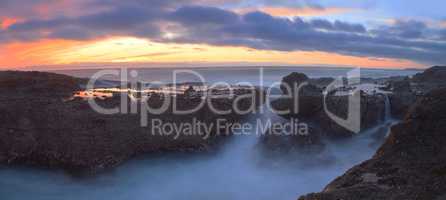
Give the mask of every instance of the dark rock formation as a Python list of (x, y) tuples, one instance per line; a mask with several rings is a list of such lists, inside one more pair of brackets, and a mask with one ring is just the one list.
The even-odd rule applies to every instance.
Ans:
[[(273, 101), (272, 106), (280, 116), (288, 120), (297, 120), (308, 125), (309, 135), (303, 135), (295, 134), (291, 135), (269, 134), (264, 134), (260, 142), (267, 149), (275, 151), (287, 151), (295, 149), (302, 151), (306, 151), (306, 149), (311, 149), (311, 152), (318, 152), (313, 149), (322, 150), (324, 145), (322, 141), (323, 138), (330, 139), (342, 139), (351, 137), (356, 134), (341, 126), (330, 118), (324, 109), (323, 98), (325, 98), (326, 105), (328, 110), (337, 116), (346, 119), (348, 113), (349, 95), (343, 95), (339, 96), (331, 94), (325, 97), (322, 93), (321, 88), (311, 83), (306, 75), (299, 73), (292, 73), (283, 79), (282, 87), (284, 94), (290, 94), (286, 92), (291, 88), (302, 86), (299, 90), (292, 90), (293, 97), (283, 97)], [(384, 120), (385, 110), (385, 96), (381, 95), (368, 95), (361, 92), (360, 99), (361, 108), (360, 112), (361, 130), (365, 130), (378, 124)], [(292, 111), (285, 114), (279, 111)], [(297, 96), (295, 92), (299, 92)]]
[(393, 94), (390, 96), (391, 104), (391, 112), (394, 118), (403, 119), (408, 110), (409, 110), (410, 106), (414, 104), (419, 96), (423, 96), (431, 91), (439, 88), (446, 87), (446, 67), (435, 66), (415, 75), (411, 78), (407, 77), (404, 79), (392, 79), (388, 82), (392, 89)]
[(411, 83), (410, 79), (404, 79), (406, 80), (393, 81), (389, 82), (393, 93), (389, 95), (391, 106), (391, 112), (392, 116), (398, 119), (403, 119), (405, 115), (409, 109), (416, 101), (417, 97), (414, 91), (412, 91)]
[[(243, 120), (245, 114), (237, 114), (233, 113), (221, 115), (211, 112), (210, 107), (205, 106), (193, 113), (184, 115), (174, 114), (170, 105), (167, 111), (161, 114), (154, 114), (148, 113), (147, 117), (149, 122), (147, 127), (140, 127), (140, 111), (136, 114), (118, 114), (106, 115), (95, 112), (85, 100), (79, 98), (69, 99), (78, 90), (82, 81), (68, 76), (38, 72), (0, 72), (0, 163), (19, 164), (27, 164), (55, 168), (62, 168), (72, 172), (84, 171), (89, 172), (94, 172), (117, 165), (133, 156), (143, 153), (152, 153), (170, 151), (180, 152), (187, 151), (212, 151), (222, 142), (229, 132), (225, 130), (217, 130), (216, 126), (211, 128), (207, 138), (205, 132), (190, 134), (184, 130), (180, 131), (177, 136), (173, 134), (169, 135), (152, 129), (151, 119), (157, 119), (165, 123), (170, 123), (177, 125), (192, 123), (196, 120), (206, 124), (215, 123), (217, 119), (224, 119), (229, 123)], [(211, 99), (215, 108), (222, 110), (233, 109), (232, 105), (236, 103), (244, 110), (256, 105), (257, 99), (243, 99), (237, 102), (230, 98)], [(193, 98), (182, 95), (178, 95), (171, 100), (176, 101), (178, 110), (186, 110), (194, 107), (202, 101), (200, 97)], [(120, 95), (112, 98), (97, 100), (100, 105), (107, 108), (120, 106)], [(153, 94), (147, 104), (157, 109), (166, 96)], [(243, 94), (254, 93), (258, 98), (258, 90), (246, 90), (238, 92)]]
[(284, 77), (282, 80), (281, 89), (284, 95), (285, 94), (291, 94), (295, 95), (295, 94), (299, 93), (300, 96), (321, 96), (322, 92), (321, 89), (314, 85), (309, 82), (310, 80), (305, 74), (301, 73), (294, 72), (289, 75)]
[(295, 87), (297, 87), (303, 83), (307, 82), (309, 79), (305, 74), (296, 72), (294, 72), (286, 76), (282, 79), (281, 89), (284, 94), (288, 94), (291, 92), (293, 92), (289, 90), (292, 89)]
[(191, 96), (196, 93), (196, 91), (193, 86), (189, 86), (189, 88), (184, 91), (184, 95), (187, 96)]
[[(324, 109), (323, 98), (325, 98), (327, 109), (338, 116), (345, 118), (347, 117), (348, 107), (349, 95), (342, 95), (340, 96), (331, 94), (324, 97), (321, 90), (316, 85), (308, 84), (303, 87), (304, 89), (299, 91), (299, 95), (288, 98), (286, 97), (278, 99), (272, 102), (272, 106), (275, 110), (280, 111), (289, 110), (289, 113), (280, 115), (287, 119), (298, 119), (315, 125), (315, 129), (320, 129), (320, 132), (330, 137), (332, 136), (336, 138), (341, 137), (350, 136), (354, 133), (336, 124), (327, 114)], [(361, 128), (364, 129), (371, 128), (383, 120), (385, 109), (385, 97), (382, 95), (368, 95), (362, 92), (360, 96), (361, 102)], [(288, 78), (291, 77), (306, 77), (301, 75), (294, 75), (299, 73), (294, 73), (284, 78), (284, 84), (293, 85), (292, 80), (304, 80), (304, 78)], [(300, 82), (294, 84), (299, 86)]]
[(433, 82), (444, 83), (444, 82), (446, 79), (446, 66), (435, 66), (425, 70), (424, 72), (414, 75), (413, 80), (415, 82)]
[(411, 81), (412, 90), (417, 94), (422, 95), (427, 93), (432, 90), (440, 88), (446, 87), (446, 67), (442, 66), (436, 66), (428, 69), (421, 73), (414, 75), (414, 76)]
[(299, 198), (299, 200), (339, 200), (339, 199), (350, 200), (405, 199), (409, 200), (416, 199), (428, 199), (439, 200), (446, 199), (446, 89), (439, 89), (431, 92), (421, 99), (413, 106), (403, 122), (393, 127), (390, 135), (385, 143), (376, 153), (373, 158), (351, 169), (342, 176), (330, 183), (321, 193), (311, 194)]
[(322, 77), (320, 78), (313, 78), (309, 80), (309, 83), (318, 87), (322, 89), (324, 89), (336, 79), (329, 77)]

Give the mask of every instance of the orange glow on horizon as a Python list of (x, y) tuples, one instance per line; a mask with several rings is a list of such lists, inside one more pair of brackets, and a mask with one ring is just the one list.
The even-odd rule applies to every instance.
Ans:
[(63, 52), (67, 48), (78, 46), (84, 42), (71, 41), (63, 40), (41, 40), (43, 41), (31, 42), (26, 43), (24, 42), (16, 42), (5, 45), (0, 47), (0, 68), (18, 68), (27, 66), (40, 65), (55, 64), (54, 62), (55, 52)]
[(405, 60), (359, 57), (342, 55), (324, 52), (311, 52), (299, 51), (287, 52), (267, 50), (257, 50), (245, 47), (225, 46), (216, 46), (196, 44), (157, 43), (145, 39), (141, 39), (130, 37), (115, 37), (98, 40), (88, 41), (49, 40), (27, 43), (13, 43), (0, 47), (0, 68), (4, 68), (53, 65), (58, 65), (62, 68), (66, 65), (93, 63), (99, 64), (104, 63), (179, 63), (236, 63), (261, 63), (268, 64), (273, 63), (285, 65), (308, 65), (315, 66), (319, 65), (372, 67), (376, 68), (381, 67), (403, 68), (408, 67), (422, 67), (420, 64)]

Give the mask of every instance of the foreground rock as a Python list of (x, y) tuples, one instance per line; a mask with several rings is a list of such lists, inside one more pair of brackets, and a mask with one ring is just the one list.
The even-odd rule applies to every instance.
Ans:
[(393, 127), (390, 135), (385, 143), (371, 159), (351, 169), (342, 176), (330, 183), (321, 193), (311, 194), (299, 198), (299, 200), (338, 200), (338, 199), (349, 200), (404, 199), (408, 200), (417, 199), (428, 199), (439, 200), (446, 199), (446, 89), (439, 89), (431, 92), (417, 102), (408, 114), (403, 122)]
[[(221, 118), (228, 123), (242, 121), (249, 113), (242, 115), (232, 113), (221, 115), (214, 114), (209, 107), (205, 106), (190, 114), (180, 115), (172, 113), (172, 105), (169, 105), (168, 110), (160, 114), (147, 114), (148, 126), (142, 128), (140, 110), (135, 114), (118, 114), (106, 115), (95, 112), (86, 101), (80, 98), (71, 99), (72, 94), (79, 90), (79, 85), (84, 81), (70, 77), (55, 74), (36, 72), (0, 72), (0, 144), (0, 164), (27, 164), (55, 168), (62, 168), (72, 172), (95, 172), (115, 166), (132, 157), (144, 153), (151, 153), (171, 151), (177, 152), (192, 151), (212, 151), (231, 133), (227, 130), (218, 130), (217, 125), (199, 132), (183, 129), (173, 134), (165, 134), (168, 130), (152, 129), (152, 119), (175, 125), (191, 124), (197, 121), (208, 125)], [(176, 101), (180, 111), (192, 108), (201, 102), (202, 97), (193, 97), (187, 94), (173, 97), (172, 101)], [(221, 98), (212, 100), (214, 106), (221, 110), (231, 110), (234, 103), (234, 98)], [(120, 96), (97, 101), (102, 106), (107, 108), (120, 107)], [(164, 97), (160, 95), (152, 95), (147, 103), (153, 107), (160, 106)], [(243, 110), (255, 105), (256, 99), (244, 99), (238, 102)], [(238, 92), (242, 94), (254, 93), (256, 96), (257, 90), (243, 90)]]

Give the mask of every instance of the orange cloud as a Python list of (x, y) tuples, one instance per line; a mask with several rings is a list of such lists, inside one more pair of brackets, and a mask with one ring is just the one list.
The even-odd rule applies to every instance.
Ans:
[(269, 14), (273, 16), (283, 17), (304, 16), (317, 16), (330, 15), (343, 13), (348, 12), (350, 12), (354, 9), (348, 8), (339, 8), (335, 7), (325, 8), (317, 8), (305, 7), (299, 8), (279, 7), (261, 7), (257, 8), (245, 8), (237, 10), (235, 11), (241, 13), (245, 13), (255, 11), (261, 11)]
[(94, 66), (94, 64), (108, 64), (112, 63), (117, 64), (121, 63), (128, 65), (143, 63), (157, 63), (172, 64), (196, 63), (214, 65), (218, 63), (227, 65), (233, 63), (255, 63), (259, 65), (299, 65), (309, 65), (313, 66), (322, 65), (374, 67), (390, 67), (394, 68), (417, 67), (421, 66), (420, 64), (405, 60), (361, 57), (349, 56), (332, 53), (299, 51), (288, 52), (250, 49), (245, 47), (223, 46), (216, 46), (197, 44), (169, 44), (153, 42), (145, 39), (141, 39), (130, 37), (116, 37), (92, 41), (47, 40), (43, 41), (28, 43), (16, 43), (7, 45), (0, 49), (0, 67), (6, 68), (36, 66), (56, 65), (60, 66), (73, 65)]
[(6, 29), (10, 26), (18, 22), (20, 20), (16, 18), (6, 18), (8, 17), (1, 19), (0, 22), (0, 28), (2, 29)]
[(44, 65), (55, 64), (55, 57), (57, 52), (62, 52), (66, 49), (72, 47), (82, 44), (82, 42), (62, 40), (42, 40), (44, 41), (30, 42), (17, 42), (6, 44), (0, 47), (0, 69), (4, 68), (5, 69), (17, 68), (35, 65)]

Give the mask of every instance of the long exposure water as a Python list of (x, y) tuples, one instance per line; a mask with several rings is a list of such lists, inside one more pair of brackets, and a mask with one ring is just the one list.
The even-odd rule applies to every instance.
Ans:
[[(234, 136), (230, 142), (224, 145), (223, 149), (214, 155), (188, 155), (184, 154), (146, 155), (132, 160), (111, 171), (88, 178), (75, 178), (60, 171), (53, 171), (37, 169), (14, 167), (0, 167), (0, 199), (13, 200), (33, 199), (38, 200), (77, 200), (82, 199), (101, 200), (105, 199), (116, 200), (174, 200), (181, 199), (244, 200), (248, 199), (263, 200), (291, 200), (306, 193), (319, 191), (332, 180), (353, 166), (371, 157), (384, 139), (376, 139), (376, 133), (380, 130), (389, 128), (391, 119), (386, 117), (387, 121), (379, 126), (364, 132), (350, 140), (339, 143), (330, 143), (321, 155), (330, 159), (331, 161), (305, 167), (305, 162), (300, 165), (294, 165), (301, 160), (282, 160), (263, 158), (256, 147), (258, 139), (255, 133), (248, 136)], [(276, 117), (269, 114), (265, 114), (262, 118)]]
[(156, 199), (165, 200), (188, 199), (214, 199), (219, 200), (234, 199), (238, 200), (247, 199), (267, 200), (274, 199), (282, 200), (295, 199), (300, 195), (310, 192), (320, 191), (325, 185), (351, 167), (372, 156), (378, 146), (373, 135), (380, 128), (387, 128), (388, 123), (383, 123), (383, 125), (367, 131), (349, 141), (329, 144), (323, 154), (335, 161), (328, 164), (324, 163), (314, 166), (305, 167), (292, 165), (300, 160), (293, 160), (288, 163), (283, 161), (273, 165), (258, 161), (261, 156), (255, 147), (258, 138), (254, 135), (248, 136), (236, 136), (231, 143), (226, 145), (223, 150), (216, 155), (208, 156), (173, 154), (153, 157), (149, 156), (135, 159), (109, 172), (85, 179), (74, 178), (59, 171), (53, 171), (24, 168), (0, 168), (0, 194), (7, 195), (7, 200), (20, 200), (32, 198), (38, 200), (57, 200), (64, 199), (68, 200), (89, 199), (95, 200), (104, 199), (123, 200), (132, 199), (139, 200)]

